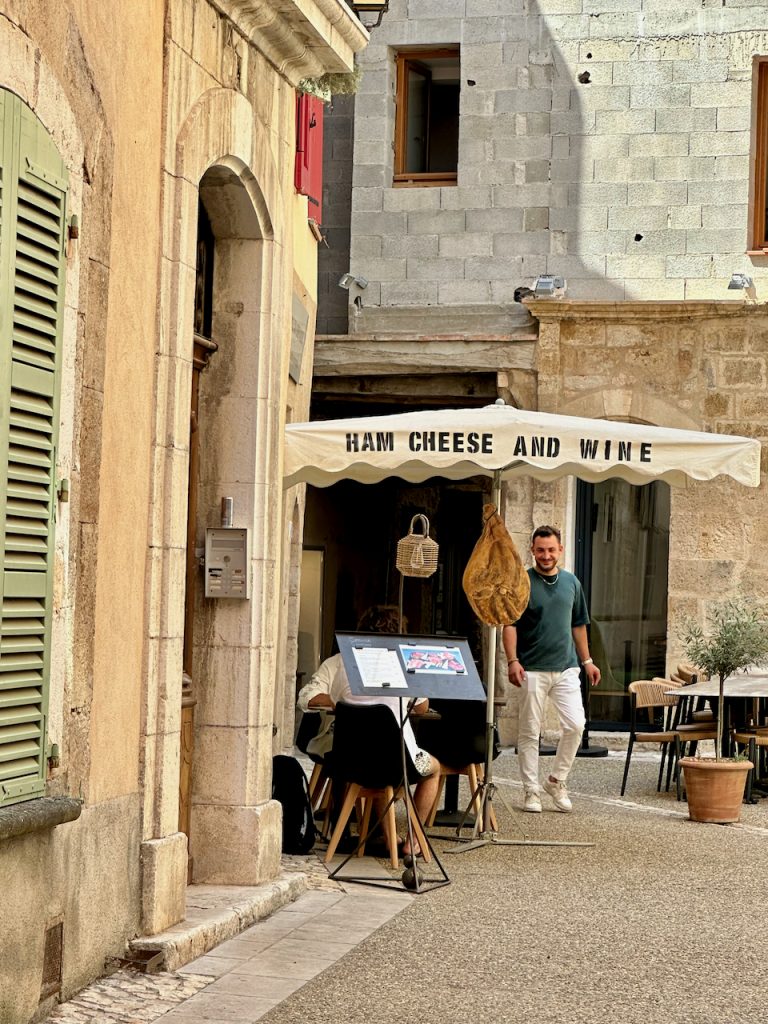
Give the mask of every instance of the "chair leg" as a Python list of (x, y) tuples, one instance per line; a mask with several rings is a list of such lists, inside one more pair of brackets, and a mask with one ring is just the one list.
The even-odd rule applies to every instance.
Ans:
[(620, 795), (623, 796), (625, 792), (629, 767), (634, 742), (634, 738), (633, 734), (630, 734), (627, 750), (627, 754), (626, 758)]
[(350, 784), (345, 795), (344, 801), (324, 859), (325, 863), (329, 863), (335, 853), (337, 847), (360, 792), (361, 788), (358, 784)]
[(359, 847), (357, 853), (358, 858), (364, 856), (365, 850), (365, 846), (368, 835), (373, 799), (370, 795), (364, 799), (363, 806), (363, 812), (360, 819), (359, 830)]
[(330, 778), (321, 765), (319, 776), (315, 786), (314, 790), (310, 790), (310, 801), (313, 811), (321, 811), (326, 809), (326, 802), (329, 798)]
[(334, 783), (330, 776), (328, 776), (320, 799), (319, 810), (324, 812), (323, 824), (321, 830), (322, 835), (327, 838), (331, 831), (331, 820), (334, 807)]
[(674, 774), (676, 786), (676, 797), (678, 801), (682, 801), (682, 792), (681, 777), (680, 762), (682, 754), (682, 748), (679, 735), (678, 733), (675, 737), (675, 746), (674, 753), (675, 761)]
[(661, 745), (661, 756), (659, 773), (657, 783), (657, 792), (660, 792), (663, 779), (664, 769), (668, 746), (666, 742)]
[(395, 799), (393, 787), (386, 787), (384, 797), (388, 804), (382, 825), (386, 834), (388, 846), (390, 854), (390, 863), (393, 868), (397, 868), (399, 864), (395, 808)]
[(757, 763), (756, 758), (756, 741), (754, 737), (751, 737), (749, 742), (748, 753), (749, 758), (753, 765), (749, 772), (747, 777), (745, 798), (747, 802), (751, 802), (753, 785)]
[(316, 791), (320, 781), (321, 776), (323, 772), (323, 767), (321, 763), (318, 762), (314, 763), (308, 786), (310, 801), (314, 808), (314, 800), (316, 795)]
[(441, 774), (438, 789), (436, 796), (425, 823), (428, 828), (433, 826), (445, 786), (446, 775), (441, 772)]
[(673, 776), (675, 761), (675, 750), (674, 745), (667, 750), (667, 771), (665, 791), (669, 792)]
[(432, 859), (426, 837), (417, 814), (410, 801), (408, 801), (408, 810), (411, 820), (411, 825), (414, 837), (420, 848), (422, 857), (426, 863), (430, 863)]

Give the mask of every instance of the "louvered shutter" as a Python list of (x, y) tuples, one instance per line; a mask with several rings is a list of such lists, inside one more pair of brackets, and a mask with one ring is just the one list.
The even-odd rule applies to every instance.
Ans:
[(0, 89), (0, 397), (0, 525), (4, 541), (0, 602), (0, 805), (31, 798), (44, 793), (46, 758), (46, 721), (49, 679), (55, 496), (55, 463), (64, 289), (64, 250), (66, 169), (49, 135), (30, 109), (16, 95)]

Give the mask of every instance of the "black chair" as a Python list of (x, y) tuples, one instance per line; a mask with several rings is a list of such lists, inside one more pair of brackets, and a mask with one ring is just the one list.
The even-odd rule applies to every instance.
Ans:
[[(467, 775), (471, 794), (475, 794), (483, 777), (486, 754), (486, 704), (482, 701), (462, 701), (439, 698), (430, 700), (430, 709), (439, 712), (440, 719), (419, 719), (417, 716), (413, 719), (419, 744), (433, 755), (441, 764), (441, 775), (439, 788), (434, 803), (425, 823), (429, 828), (434, 824), (447, 776), (452, 775)], [(473, 810), (476, 815), (480, 813), (479, 801), (475, 800)], [(497, 828), (494, 811), (491, 807), (492, 818), (491, 827)], [(498, 746), (494, 743), (493, 758), (497, 758), (499, 751)]]
[[(357, 705), (340, 702), (336, 706), (333, 754), (331, 769), (333, 781), (345, 784), (346, 790), (335, 827), (325, 857), (326, 864), (331, 860), (353, 810), (362, 801), (359, 830), (359, 857), (364, 854), (374, 798), (381, 797), (387, 806), (382, 823), (393, 867), (398, 867), (398, 855), (394, 800), (403, 795), (403, 770), (400, 729), (391, 709), (384, 704)], [(411, 826), (427, 863), (431, 860), (429, 848), (420, 823), (409, 799), (407, 805), (411, 818)], [(416, 771), (406, 750), (408, 782), (416, 782), (423, 777)]]

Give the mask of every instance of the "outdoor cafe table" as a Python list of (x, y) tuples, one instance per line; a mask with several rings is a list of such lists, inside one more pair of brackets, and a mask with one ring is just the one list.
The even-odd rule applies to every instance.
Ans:
[[(724, 683), (724, 696), (727, 700), (752, 698), (756, 704), (759, 699), (768, 699), (768, 674), (762, 672), (753, 674), (734, 675), (727, 678)], [(669, 695), (673, 695), (686, 700), (697, 697), (719, 698), (719, 680), (715, 678), (708, 680), (673, 688), (665, 692)], [(753, 715), (755, 724), (761, 724), (757, 707), (753, 707)], [(726, 726), (723, 731), (724, 745), (728, 743), (729, 730)], [(724, 726), (728, 725), (728, 721), (724, 721)]]
[[(768, 698), (768, 674), (755, 674), (732, 676), (726, 678), (724, 685), (724, 696), (730, 698)], [(717, 678), (673, 688), (665, 692), (670, 695), (675, 695), (686, 698), (698, 696), (711, 697), (719, 697), (719, 682)]]

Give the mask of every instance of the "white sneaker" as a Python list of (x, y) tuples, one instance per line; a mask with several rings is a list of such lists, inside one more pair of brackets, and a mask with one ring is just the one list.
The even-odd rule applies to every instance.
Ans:
[(543, 787), (553, 801), (557, 810), (563, 812), (571, 812), (573, 808), (567, 789), (563, 781), (552, 782), (547, 778), (543, 783)]
[(523, 810), (527, 812), (536, 813), (542, 813), (542, 804), (538, 792), (531, 790), (525, 790)]

